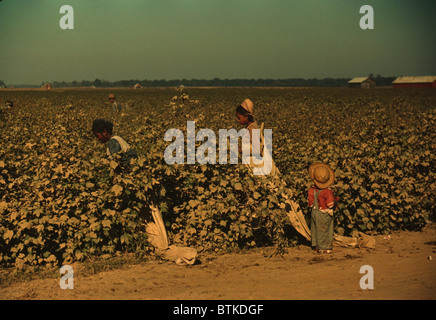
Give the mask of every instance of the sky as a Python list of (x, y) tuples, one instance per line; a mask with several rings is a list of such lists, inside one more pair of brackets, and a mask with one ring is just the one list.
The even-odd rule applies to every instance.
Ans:
[[(75, 81), (100, 79), (110, 81), (137, 79), (142, 80), (171, 79), (224, 79), (349, 78), (380, 74), (384, 76), (405, 76), (436, 75), (436, 0), (163, 0), (1, 0), (0, 5), (0, 79), (7, 84), (40, 84), (47, 81)], [(364, 14), (359, 12), (363, 5), (371, 5), (374, 12), (374, 29), (361, 29), (359, 23)], [(61, 29), (60, 20), (66, 15), (59, 10), (64, 4), (73, 7), (74, 29)]]

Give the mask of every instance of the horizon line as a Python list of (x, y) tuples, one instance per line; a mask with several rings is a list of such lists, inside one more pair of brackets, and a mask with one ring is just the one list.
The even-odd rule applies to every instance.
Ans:
[[(218, 78), (218, 77), (206, 79), (207, 78), (194, 78), (186, 79), (188, 78), (160, 79), (133, 79), (108, 80), (97, 78), (90, 80), (82, 79), (84, 80), (61, 80), (41, 81), (38, 83), (11, 83), (7, 85), (12, 86), (10, 85), (19, 86), (39, 86), (42, 84), (59, 82), (58, 83), (66, 82), (64, 83), (83, 82), (94, 82), (97, 80), (104, 82), (112, 83), (123, 82), (135, 82), (133, 81), (142, 82), (157, 82), (161, 81), (165, 82), (186, 81), (229, 81), (278, 81), (301, 80), (305, 81), (310, 80), (343, 80), (350, 79), (367, 77), (368, 78), (396, 78), (401, 77), (404, 75), (396, 76), (387, 76), (370, 74), (366, 76), (344, 77), (325, 77), (321, 78), (315, 77), (305, 78), (301, 77), (289, 78)], [(0, 79), (4, 84), (5, 82)], [(423, 74), (418, 76), (424, 76)]]

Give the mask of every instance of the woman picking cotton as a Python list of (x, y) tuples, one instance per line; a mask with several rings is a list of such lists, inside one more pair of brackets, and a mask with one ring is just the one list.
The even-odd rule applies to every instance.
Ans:
[(272, 158), (272, 134), (271, 130), (268, 131), (267, 142), (265, 139), (263, 129), (263, 123), (260, 129), (253, 116), (254, 110), (254, 103), (249, 99), (245, 99), (236, 109), (236, 115), (238, 123), (244, 126), (246, 130), (242, 137), (242, 147), (238, 149), (242, 154), (242, 163), (248, 165), (252, 168), (254, 175), (278, 175), (280, 170), (276, 167)]
[[(253, 117), (254, 109), (253, 102), (249, 99), (245, 99), (236, 109), (236, 116), (239, 123), (244, 126), (246, 130), (242, 138), (242, 147), (239, 152), (242, 152), (242, 163), (249, 165), (255, 175), (272, 175), (279, 178), (280, 173), (272, 158), (272, 132), (265, 130), (265, 133), (270, 133), (266, 140), (263, 134), (263, 123), (260, 130)], [(303, 214), (297, 203), (293, 200), (293, 196), (285, 181), (280, 179), (279, 183), (281, 188), (284, 192), (282, 196), (285, 200), (286, 209), (286, 213), (289, 218), (291, 223), (295, 229), (309, 241), (311, 239), (309, 227), (308, 227)], [(277, 188), (272, 187), (271, 192), (277, 191)], [(256, 141), (258, 144), (260, 139), (260, 148), (256, 146)], [(255, 130), (259, 130), (257, 135)], [(252, 155), (253, 148), (255, 154)]]

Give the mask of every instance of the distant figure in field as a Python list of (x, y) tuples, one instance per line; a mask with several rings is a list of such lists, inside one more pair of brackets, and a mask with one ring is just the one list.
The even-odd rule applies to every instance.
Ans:
[(116, 98), (114, 94), (109, 94), (109, 96), (108, 97), (111, 104), (111, 109), (115, 112), (121, 112), (122, 107), (121, 104), (116, 101)]
[(1, 106), (0, 107), (0, 113), (4, 112), (5, 111), (10, 110), (13, 106), (13, 102), (9, 100), (8, 99), (5, 103), (5, 105)]

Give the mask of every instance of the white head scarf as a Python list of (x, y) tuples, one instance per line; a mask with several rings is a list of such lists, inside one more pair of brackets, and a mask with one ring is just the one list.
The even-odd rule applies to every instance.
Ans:
[(249, 99), (245, 99), (241, 104), (242, 107), (249, 112), (250, 115), (253, 115), (254, 111), (254, 107), (253, 102)]

